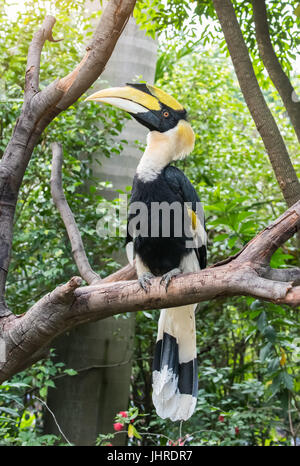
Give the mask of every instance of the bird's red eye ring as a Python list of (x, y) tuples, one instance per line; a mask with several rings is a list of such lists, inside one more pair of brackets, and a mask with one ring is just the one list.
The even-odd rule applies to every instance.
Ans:
[(164, 117), (167, 118), (169, 117), (169, 112), (168, 111), (164, 111), (163, 114)]

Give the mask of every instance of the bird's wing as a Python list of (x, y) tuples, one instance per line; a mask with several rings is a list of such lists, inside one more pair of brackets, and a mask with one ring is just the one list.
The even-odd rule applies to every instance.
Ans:
[(128, 261), (131, 265), (133, 265), (134, 257), (134, 253), (133, 238), (130, 232), (129, 231), (128, 225), (129, 225), (130, 216), (129, 215), (127, 222), (127, 234), (125, 244), (125, 248)]
[[(125, 244), (127, 258), (130, 264), (133, 265), (134, 257), (134, 251), (133, 238), (132, 234), (129, 230), (129, 226), (130, 220), (136, 215), (130, 213), (130, 208), (129, 210), (127, 220), (127, 232)], [(130, 204), (134, 198), (136, 190), (136, 174), (133, 180), (130, 201)]]
[(191, 224), (191, 233), (194, 239), (196, 245), (195, 250), (201, 270), (206, 267), (206, 259), (207, 255), (206, 248), (206, 236), (204, 212), (198, 195), (195, 189), (189, 180), (181, 170), (174, 166), (168, 165), (164, 171), (164, 175), (167, 182), (170, 187), (176, 194), (180, 196), (183, 202), (187, 204), (187, 209)]

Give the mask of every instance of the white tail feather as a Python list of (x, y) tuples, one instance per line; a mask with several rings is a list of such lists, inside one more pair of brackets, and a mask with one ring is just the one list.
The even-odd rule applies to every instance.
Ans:
[[(156, 357), (159, 362), (159, 367), (153, 371), (153, 402), (158, 415), (164, 419), (169, 417), (172, 421), (181, 420), (186, 420), (193, 414), (196, 404), (197, 399), (194, 392), (194, 384), (198, 376), (196, 372), (197, 368), (193, 363), (197, 356), (196, 349), (195, 312), (195, 305), (190, 305), (181, 307), (166, 309), (162, 310), (160, 315), (157, 340), (160, 344)], [(181, 388), (183, 383), (188, 386), (189, 393), (181, 393), (179, 388), (180, 365), (183, 365), (189, 363), (189, 370), (193, 372), (188, 374), (188, 380), (181, 381)]]
[(133, 265), (134, 259), (134, 249), (133, 242), (131, 241), (126, 244), (126, 253), (128, 261), (131, 265)]

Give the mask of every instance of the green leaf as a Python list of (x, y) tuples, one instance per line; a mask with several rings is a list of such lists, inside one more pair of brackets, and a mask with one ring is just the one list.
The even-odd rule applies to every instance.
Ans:
[(284, 385), (288, 390), (293, 391), (294, 384), (292, 376), (285, 371), (283, 371), (282, 374), (282, 381)]
[(233, 236), (232, 237), (228, 239), (228, 246), (230, 249), (233, 248), (233, 247), (238, 239), (238, 236), (235, 235)]
[(0, 411), (3, 412), (4, 412), (13, 416), (13, 417), (17, 417), (18, 416), (18, 412), (17, 411), (7, 407), (0, 406)]
[(252, 310), (257, 310), (261, 308), (262, 306), (261, 301), (259, 300), (255, 300), (251, 303), (250, 308)]
[(42, 387), (39, 391), (39, 393), (42, 398), (45, 398), (47, 395), (48, 390), (46, 386)]
[(131, 408), (130, 410), (130, 414), (129, 419), (132, 420), (136, 418), (139, 414), (139, 412), (138, 408)]
[(288, 414), (289, 396), (289, 391), (286, 389), (282, 391), (277, 395), (281, 403), (281, 406), (286, 416)]
[(69, 369), (65, 369), (64, 372), (65, 373), (69, 375), (69, 376), (73, 376), (78, 374), (79, 373), (75, 370), (71, 368)]
[(299, 19), (300, 17), (300, 4), (299, 4), (294, 11), (294, 13)]
[(265, 360), (271, 352), (273, 348), (273, 347), (272, 343), (268, 342), (260, 351), (260, 358), (261, 362), (264, 362)]
[(134, 428), (133, 424), (129, 424), (128, 429), (128, 437), (131, 438), (134, 436)]
[(267, 325), (267, 315), (265, 311), (262, 311), (262, 312), (259, 317), (257, 321), (257, 327), (260, 332), (263, 333), (265, 328)]
[(278, 370), (279, 366), (279, 361), (277, 357), (275, 358), (270, 360), (267, 368), (268, 372), (273, 372), (277, 370)]
[(45, 386), (55, 388), (55, 384), (53, 380), (49, 379), (51, 380), (46, 380), (45, 382)]
[(141, 439), (142, 438), (140, 434), (139, 434), (137, 430), (134, 426), (133, 424), (129, 424), (132, 426), (132, 432), (135, 438), (136, 437), (137, 439)]
[(273, 396), (279, 391), (281, 382), (281, 378), (280, 374), (274, 378), (270, 387), (270, 389), (272, 393)]
[(272, 343), (274, 343), (276, 340), (276, 335), (277, 335), (275, 330), (273, 326), (269, 325), (268, 325), (264, 328), (263, 333), (263, 335)]

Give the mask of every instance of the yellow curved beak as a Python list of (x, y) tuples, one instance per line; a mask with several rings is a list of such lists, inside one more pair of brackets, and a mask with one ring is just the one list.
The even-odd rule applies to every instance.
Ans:
[(109, 104), (122, 109), (128, 112), (136, 114), (137, 113), (146, 112), (150, 110), (160, 110), (161, 108), (160, 104), (157, 98), (151, 95), (140, 90), (134, 88), (130, 86), (125, 86), (123, 87), (119, 87), (104, 89), (96, 92), (85, 99), (87, 101), (97, 101), (102, 103)]

